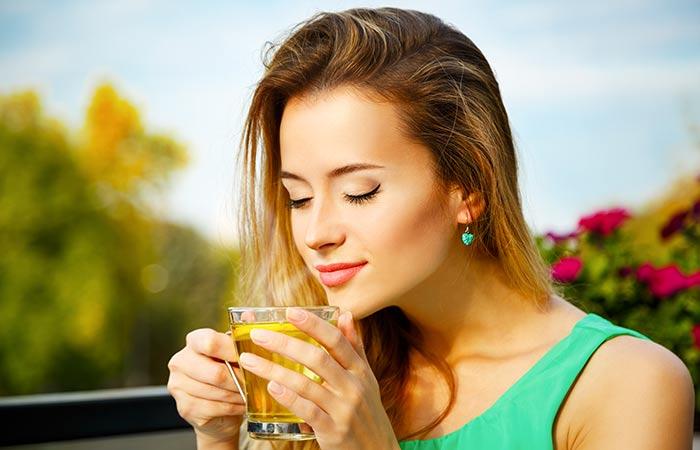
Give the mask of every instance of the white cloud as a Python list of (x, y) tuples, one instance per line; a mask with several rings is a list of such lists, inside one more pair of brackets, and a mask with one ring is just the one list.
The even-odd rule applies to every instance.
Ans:
[(521, 58), (512, 56), (500, 58), (495, 56), (493, 65), (504, 97), (511, 102), (523, 102), (545, 104), (562, 104), (574, 101), (593, 101), (600, 99), (663, 95), (679, 95), (700, 91), (700, 61), (687, 61), (651, 66), (646, 64), (632, 63), (615, 66), (598, 66), (583, 64), (529, 63)]

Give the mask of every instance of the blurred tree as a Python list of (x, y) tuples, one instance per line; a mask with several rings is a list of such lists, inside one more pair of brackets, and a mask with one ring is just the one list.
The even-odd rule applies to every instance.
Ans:
[(81, 161), (91, 179), (102, 186), (134, 197), (141, 191), (150, 187), (162, 187), (174, 170), (185, 166), (187, 162), (187, 154), (183, 147), (168, 136), (145, 133), (138, 111), (131, 103), (120, 97), (113, 86), (107, 82), (97, 87), (87, 110), (80, 149)]
[(143, 283), (149, 294), (146, 308), (141, 309), (141, 322), (148, 325), (140, 327), (139, 346), (132, 354), (144, 356), (144, 349), (148, 354), (148, 372), (153, 380), (165, 385), (168, 375), (167, 362), (174, 353), (184, 346), (186, 333), (196, 328), (207, 327), (225, 331), (228, 322), (225, 306), (230, 305), (233, 298), (234, 282), (232, 262), (237, 259), (237, 251), (230, 249), (212, 246), (193, 230), (177, 225), (162, 223), (157, 226), (153, 235), (153, 240), (159, 259), (156, 263), (145, 266), (142, 271)]
[(98, 387), (114, 374), (120, 373), (121, 359), (133, 327), (132, 319), (136, 307), (143, 297), (129, 244), (124, 246), (119, 228), (101, 210), (72, 156), (66, 133), (58, 123), (42, 117), (38, 96), (30, 91), (0, 98), (0, 243), (0, 394), (29, 393), (39, 388), (43, 390), (86, 388)]
[(172, 173), (186, 164), (187, 156), (183, 146), (167, 136), (146, 133), (137, 110), (107, 83), (96, 88), (89, 107), (82, 132), (71, 136), (59, 122), (43, 116), (38, 96), (32, 91), (0, 96), (0, 309), (0, 395), (7, 395), (166, 383), (167, 360), (183, 344), (185, 334), (195, 327), (223, 327), (224, 305), (231, 296), (232, 260), (237, 257), (231, 250), (214, 247), (188, 228), (158, 220), (147, 200), (164, 189)]

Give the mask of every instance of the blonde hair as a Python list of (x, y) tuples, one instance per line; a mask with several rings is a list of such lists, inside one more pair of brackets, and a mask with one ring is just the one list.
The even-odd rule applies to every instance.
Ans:
[[(239, 230), (241, 259), (238, 293), (243, 304), (286, 305), (328, 305), (325, 292), (306, 266), (292, 240), (287, 195), (279, 182), (280, 162), (279, 128), (284, 107), (292, 97), (313, 96), (344, 85), (372, 97), (393, 103), (401, 111), (402, 131), (407, 137), (425, 145), (432, 153), (438, 181), (442, 187), (455, 183), (465, 191), (482, 193), (486, 207), (470, 229), (476, 233), (473, 247), (497, 259), (504, 270), (509, 286), (542, 307), (553, 291), (550, 272), (539, 253), (524, 218), (518, 188), (516, 154), (508, 120), (497, 81), (483, 54), (466, 35), (429, 13), (388, 7), (372, 9), (356, 8), (338, 12), (320, 12), (295, 26), (283, 42), (270, 45), (263, 58), (265, 71), (254, 92), (241, 139), (241, 204)], [(423, 436), (438, 425), (455, 404), (455, 378), (448, 364), (425, 347), (418, 328), (394, 305), (358, 321), (370, 365), (380, 385), (382, 401), (399, 440)], [(410, 379), (409, 352), (418, 351), (442, 374), (450, 390), (450, 403), (430, 424), (409, 433), (405, 423), (406, 392)], [(316, 448), (312, 442), (275, 444), (276, 448)]]

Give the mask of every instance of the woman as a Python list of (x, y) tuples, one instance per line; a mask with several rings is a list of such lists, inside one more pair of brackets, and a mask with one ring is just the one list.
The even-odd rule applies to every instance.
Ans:
[(324, 378), (323, 386), (248, 353), (241, 355), (241, 366), (267, 379), (272, 396), (312, 426), (318, 439), (300, 444), (246, 440), (243, 403), (221, 360), (235, 358), (230, 338), (209, 328), (188, 333), (186, 346), (171, 359), (169, 387), (181, 415), (194, 426), (199, 449), (272, 448), (371, 449), (542, 449), (577, 450), (610, 448), (641, 449), (687, 449), (691, 446), (694, 393), (690, 374), (679, 358), (637, 331), (616, 326), (600, 316), (584, 312), (558, 295), (524, 220), (519, 197), (515, 148), (497, 82), (483, 54), (465, 35), (432, 15), (410, 10), (380, 8), (318, 13), (298, 26), (265, 62), (266, 72), (255, 90), (245, 127), (242, 146), (241, 273), (238, 294), (252, 303), (282, 305), (331, 304), (345, 311), (336, 329), (312, 317), (290, 320), (326, 347), (329, 355), (276, 333), (257, 343), (299, 361)]

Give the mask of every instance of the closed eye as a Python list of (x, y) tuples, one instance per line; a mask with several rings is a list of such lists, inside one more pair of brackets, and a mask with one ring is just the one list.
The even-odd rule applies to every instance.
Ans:
[[(373, 198), (379, 191), (381, 184), (380, 184), (371, 191), (367, 193), (355, 196), (346, 194), (344, 194), (345, 199), (352, 204), (361, 204), (366, 202)], [(290, 199), (287, 206), (291, 209), (296, 209), (301, 207), (305, 205), (310, 198), (303, 198), (305, 199), (292, 200)]]
[(356, 204), (361, 204), (368, 201), (376, 195), (379, 191), (381, 184), (380, 184), (371, 191), (367, 193), (355, 196), (344, 194), (344, 197), (350, 202)]

